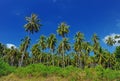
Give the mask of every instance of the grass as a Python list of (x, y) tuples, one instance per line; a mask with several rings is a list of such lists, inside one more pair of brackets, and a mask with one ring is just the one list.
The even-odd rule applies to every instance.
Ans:
[(29, 65), (25, 67), (15, 68), (17, 69), (12, 70), (12, 72), (7, 74), (7, 75), (2, 76), (0, 79), (0, 81), (120, 81), (120, 71), (118, 70), (105, 69), (100, 66), (98, 66), (95, 68), (85, 68), (84, 70), (79, 68), (76, 68), (72, 66), (69, 66), (65, 68), (63, 68), (52, 66), (48, 66), (48, 67), (42, 64), (32, 64), (30, 65)]

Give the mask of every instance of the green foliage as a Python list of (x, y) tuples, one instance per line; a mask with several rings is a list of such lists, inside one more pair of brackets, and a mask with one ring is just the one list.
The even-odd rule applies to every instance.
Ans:
[(104, 70), (104, 73), (103, 74), (105, 79), (107, 80), (111, 80), (112, 81), (118, 79), (116, 80), (120, 80), (120, 71), (110, 70), (112, 69), (108, 69)]
[(105, 69), (101, 66), (99, 65), (95, 67), (95, 69), (97, 73), (98, 78), (102, 79), (104, 75), (104, 71)]
[(115, 50), (115, 56), (117, 61), (120, 62), (120, 46), (117, 46)]
[(14, 70), (14, 68), (10, 66), (1, 59), (0, 60), (0, 76), (7, 75), (13, 72)]
[(36, 75), (34, 76), (38, 75), (41, 75), (46, 77), (47, 75), (51, 75), (53, 72), (54, 74), (58, 73), (58, 72), (60, 68), (59, 67), (55, 67), (51, 66), (48, 67), (42, 64), (32, 64), (26, 67), (22, 67), (18, 68), (15, 72), (15, 74), (21, 77), (26, 76), (30, 76), (28, 75), (32, 76)]
[(15, 70), (17, 71), (14, 72), (17, 76), (21, 77), (30, 76), (39, 76), (40, 75), (45, 77), (49, 75), (50, 76), (51, 75), (55, 75), (64, 77), (68, 77), (72, 72), (73, 74), (73, 72), (78, 70), (79, 69), (72, 66), (68, 66), (70, 67), (63, 68), (52, 66), (48, 66), (48, 67), (42, 64), (32, 64), (26, 67), (21, 67)]

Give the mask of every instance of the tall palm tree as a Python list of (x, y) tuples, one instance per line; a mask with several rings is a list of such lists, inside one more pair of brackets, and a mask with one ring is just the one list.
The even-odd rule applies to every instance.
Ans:
[(77, 62), (79, 68), (81, 65), (80, 58), (82, 50), (82, 43), (84, 40), (84, 36), (81, 32), (77, 32), (75, 36), (75, 40), (74, 47), (75, 52), (78, 54), (78, 64)]
[(65, 53), (62, 53), (63, 63), (63, 67), (65, 67), (65, 55), (66, 51), (69, 51), (71, 47), (69, 42), (67, 38), (64, 38), (62, 42), (61, 41), (61, 45), (65, 48), (63, 49), (64, 51), (63, 52)]
[(48, 44), (48, 49), (49, 47), (52, 54), (52, 64), (54, 67), (54, 58), (53, 57), (54, 53), (57, 40), (55, 35), (53, 34), (51, 34), (48, 38), (47, 42)]
[[(99, 53), (98, 52), (100, 47), (99, 40), (99, 36), (98, 38), (97, 34), (93, 34), (92, 38), (93, 44), (93, 48), (92, 49), (94, 53), (95, 58), (98, 58), (97, 57)], [(98, 59), (96, 59), (94, 63), (94, 66), (96, 66), (97, 60)]]
[(38, 62), (36, 63), (40, 62), (41, 64), (41, 57), (42, 59), (41, 50), (38, 44), (34, 44), (36, 45), (33, 45), (31, 50), (33, 55), (34, 61), (34, 62)]
[(82, 45), (83, 50), (84, 54), (83, 52), (84, 56), (83, 54), (84, 60), (83, 68), (85, 65), (88, 65), (87, 62), (88, 59), (90, 55), (89, 56), (91, 49), (92, 51), (92, 48), (89, 42), (83, 42)]
[(106, 62), (107, 61), (105, 57), (106, 53), (105, 55), (106, 52), (101, 46), (98, 51), (98, 57), (97, 55), (98, 64), (102, 66), (104, 62)]
[[(43, 58), (43, 56), (44, 52), (47, 47), (47, 43), (46, 38), (44, 35), (41, 35), (39, 39), (38, 44), (39, 45), (42, 52), (41, 54)], [(48, 65), (48, 61), (47, 59), (47, 63)], [(45, 57), (44, 56), (44, 58), (45, 58)]]
[(40, 24), (40, 20), (39, 20), (37, 15), (35, 14), (31, 14), (31, 16), (30, 17), (26, 17), (26, 21), (28, 22), (24, 25), (25, 30), (30, 34), (33, 34), (34, 32), (38, 32), (40, 28), (42, 25)]
[(21, 60), (20, 60), (19, 64), (20, 68), (23, 64), (23, 60), (26, 52), (29, 46), (30, 42), (30, 40), (28, 36), (26, 37), (23, 39), (22, 38), (22, 42), (20, 46), (20, 52), (22, 52)]
[[(27, 22), (24, 26), (26, 32), (27, 30), (28, 34), (29, 34), (28, 36), (28, 40), (30, 40), (30, 39), (29, 35), (31, 34), (35, 33), (33, 32), (38, 32), (40, 28), (42, 25), (40, 24), (40, 20), (39, 20), (37, 15), (35, 14), (31, 14), (31, 16), (30, 17), (26, 17), (26, 20)], [(26, 44), (25, 43), (23, 54), (22, 52), (20, 67), (22, 65), (24, 56), (25, 56), (25, 50), (26, 52), (25, 48), (26, 49), (28, 45)]]
[(100, 46), (99, 45), (99, 36), (98, 38), (97, 34), (93, 34), (92, 40), (93, 42), (93, 50), (95, 55)]
[[(65, 39), (66, 36), (69, 32), (69, 26), (64, 22), (62, 22), (58, 27), (57, 32), (61, 37), (62, 35), (63, 40), (62, 38), (63, 41), (67, 39)], [(64, 47), (64, 43), (62, 43), (62, 49), (63, 53), (62, 51), (63, 55), (64, 55)], [(65, 65), (64, 60), (64, 56), (63, 57), (63, 66), (62, 66), (64, 69)]]
[(58, 67), (60, 64), (62, 53), (62, 47), (61, 43), (60, 43), (57, 48), (57, 58), (58, 56), (57, 62)]

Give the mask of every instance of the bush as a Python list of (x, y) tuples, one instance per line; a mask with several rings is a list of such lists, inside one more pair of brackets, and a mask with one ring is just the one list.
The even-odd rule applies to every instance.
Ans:
[(35, 76), (33, 75), (37, 76), (35, 75), (41, 75), (45, 77), (48, 75), (57, 74), (58, 74), (61, 68), (60, 67), (50, 66), (48, 67), (42, 64), (32, 64), (26, 67), (22, 67), (18, 68), (15, 72), (15, 74), (21, 77), (27, 76), (30, 75)]
[(101, 81), (110, 81), (117, 80), (119, 81), (120, 79), (120, 72), (119, 70), (115, 71), (117, 70), (107, 69), (105, 69), (101, 66), (97, 66), (94, 68), (88, 68), (82, 69), (71, 66), (65, 67), (67, 68), (62, 68), (54, 66), (46, 66), (42, 64), (32, 64), (30, 65), (29, 65), (25, 67), (21, 67), (16, 69), (14, 72), (18, 77), (36, 77), (41, 76), (46, 78), (48, 76), (57, 76), (69, 79), (69, 81), (79, 81), (86, 80)]
[(9, 74), (13, 72), (14, 70), (14, 68), (10, 66), (8, 65), (10, 64), (5, 63), (1, 58), (0, 60), (0, 76), (8, 75)]

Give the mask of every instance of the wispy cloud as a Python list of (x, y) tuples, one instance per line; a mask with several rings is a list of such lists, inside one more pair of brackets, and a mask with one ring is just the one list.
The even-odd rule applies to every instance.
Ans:
[(106, 41), (108, 38), (109, 37), (113, 38), (116, 42), (114, 45), (115, 46), (120, 46), (120, 43), (117, 42), (120, 41), (120, 38), (116, 38), (115, 40), (115, 36), (120, 36), (120, 34), (117, 34), (113, 33), (104, 37), (103, 41), (106, 45)]
[(12, 48), (10, 47), (18, 48), (13, 44), (9, 43), (5, 45), (8, 47), (6, 48)]

